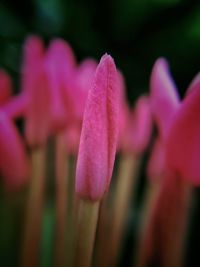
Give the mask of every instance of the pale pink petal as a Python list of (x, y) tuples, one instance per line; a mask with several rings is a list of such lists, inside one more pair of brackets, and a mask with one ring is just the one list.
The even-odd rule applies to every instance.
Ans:
[(118, 126), (119, 92), (116, 67), (112, 58), (106, 54), (102, 58), (97, 68), (94, 79), (94, 82), (89, 93), (84, 115), (83, 123), (80, 142), (76, 173), (76, 191), (80, 197), (86, 198), (95, 201), (102, 198), (110, 183), (114, 162), (116, 150), (118, 134)]
[(25, 116), (25, 132), (27, 141), (30, 146), (37, 146), (43, 144), (47, 140), (49, 133), (49, 94), (47, 84), (47, 80), (44, 71), (44, 51), (42, 42), (39, 38), (32, 36), (27, 39), (24, 46), (23, 64), (22, 68), (23, 72), (22, 79), (23, 93), (25, 93), (29, 102), (28, 101), (28, 105)]
[(73, 52), (68, 43), (60, 39), (55, 39), (50, 43), (45, 60), (45, 68), (48, 79), (48, 83), (51, 100), (51, 108), (50, 112), (51, 126), (52, 130), (55, 131), (59, 130), (65, 127), (67, 123), (71, 119), (74, 108), (73, 106), (74, 102), (74, 95), (73, 88), (71, 88), (71, 83), (70, 81), (74, 79), (74, 75), (76, 64), (75, 58)]
[(144, 95), (140, 97), (136, 103), (136, 105), (132, 112), (132, 118), (130, 122), (131, 123), (130, 128), (130, 148), (134, 153), (139, 154), (143, 153), (144, 151), (147, 147), (150, 141), (151, 136), (152, 132), (152, 116), (150, 106), (149, 97), (148, 97)]
[(127, 144), (127, 138), (126, 133), (127, 135), (127, 129), (129, 125), (129, 121), (130, 113), (128, 103), (126, 96), (126, 89), (125, 80), (123, 74), (119, 70), (117, 71), (118, 77), (118, 83), (120, 95), (120, 99), (119, 118), (119, 125), (118, 144), (118, 150), (126, 150)]
[(193, 92), (197, 89), (199, 88), (200, 84), (200, 73), (198, 73), (191, 82), (186, 92), (186, 96), (187, 95)]
[(182, 177), (188, 180), (192, 183), (196, 185), (200, 185), (200, 166), (199, 162), (200, 156), (200, 101), (200, 85), (198, 82), (198, 87), (192, 93), (188, 94), (182, 103), (175, 117), (171, 126), (167, 140), (167, 144), (166, 149), (167, 150), (166, 157), (169, 168), (176, 173)]
[(173, 117), (179, 106), (179, 102), (180, 102), (176, 87), (172, 78), (169, 72), (168, 64), (165, 59), (159, 58), (154, 65), (151, 76), (150, 85), (150, 92), (151, 106), (154, 118), (158, 127), (161, 138), (165, 138), (167, 134), (168, 130), (173, 119)]
[(20, 136), (15, 126), (12, 121), (8, 119), (4, 114), (0, 114), (0, 171), (2, 175), (5, 180), (6, 187), (9, 189), (15, 189), (25, 184), (27, 181), (29, 173), (29, 164), (24, 145)]
[(88, 58), (81, 62), (81, 63), (77, 68), (74, 82), (74, 86), (76, 86), (77, 95), (76, 100), (74, 104), (75, 104), (76, 111), (76, 115), (78, 120), (82, 121), (86, 102), (88, 95), (89, 90), (91, 87), (94, 76), (95, 71), (97, 66), (97, 62), (93, 59), (92, 58)]

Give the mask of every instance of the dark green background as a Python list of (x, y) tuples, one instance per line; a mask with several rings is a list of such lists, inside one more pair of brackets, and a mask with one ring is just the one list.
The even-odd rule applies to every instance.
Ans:
[[(19, 75), (19, 67), (21, 60), (21, 53), (23, 41), (28, 34), (33, 33), (39, 34), (48, 43), (51, 38), (60, 37), (64, 38), (70, 42), (79, 61), (84, 57), (91, 56), (99, 59), (103, 53), (108, 52), (114, 57), (117, 65), (123, 72), (126, 78), (128, 94), (130, 102), (133, 102), (137, 96), (143, 92), (148, 90), (148, 84), (151, 68), (157, 57), (164, 56), (169, 60), (173, 75), (182, 94), (186, 89), (188, 84), (199, 69), (200, 55), (199, 51), (200, 41), (200, 1), (184, 0), (107, 0), (96, 1), (88, 0), (84, 1), (78, 0), (25, 0), (21, 1), (11, 0), (0, 1), (0, 66), (7, 69), (15, 77), (15, 81), (18, 81)], [(15, 84), (19, 89), (19, 83)]]

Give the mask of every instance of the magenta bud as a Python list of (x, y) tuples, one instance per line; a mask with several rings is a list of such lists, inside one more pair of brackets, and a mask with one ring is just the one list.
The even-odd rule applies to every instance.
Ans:
[(106, 54), (102, 57), (95, 74), (93, 84), (89, 92), (84, 114), (79, 150), (76, 171), (76, 192), (80, 197), (96, 201), (103, 197), (109, 186), (112, 174), (116, 150), (118, 136), (119, 110), (119, 90), (117, 72), (114, 61), (110, 56)]

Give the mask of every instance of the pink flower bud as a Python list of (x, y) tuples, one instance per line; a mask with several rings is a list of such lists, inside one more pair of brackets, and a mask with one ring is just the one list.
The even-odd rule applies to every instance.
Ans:
[(76, 173), (76, 191), (80, 197), (95, 201), (101, 199), (106, 191), (108, 190), (112, 174), (116, 150), (118, 134), (118, 126), (119, 120), (118, 116), (119, 108), (119, 93), (117, 71), (113, 60), (110, 55), (105, 54), (102, 58), (96, 70), (93, 85), (90, 89), (86, 105), (84, 116), (79, 149)]
[(24, 145), (20, 136), (15, 126), (12, 121), (7, 118), (4, 114), (0, 114), (0, 171), (5, 180), (6, 187), (9, 189), (15, 189), (21, 186), (26, 182), (28, 178), (29, 170), (28, 159), (26, 154)]
[(10, 97), (12, 93), (12, 85), (10, 76), (3, 70), (0, 70), (0, 105), (5, 104)]
[(25, 132), (28, 143), (31, 146), (37, 146), (42, 144), (46, 141), (49, 134), (49, 94), (47, 84), (47, 80), (44, 71), (44, 52), (43, 45), (40, 39), (33, 36), (34, 37), (29, 37), (24, 46), (24, 54), (22, 70), (23, 70), (22, 81), (23, 91), (27, 96), (29, 102), (27, 107), (25, 119), (26, 119), (25, 128)]
[(88, 95), (89, 90), (91, 87), (93, 79), (94, 74), (97, 66), (97, 62), (93, 59), (87, 58), (89, 59), (85, 59), (78, 67), (76, 71), (76, 75), (75, 77), (74, 84), (76, 88), (76, 92), (75, 92), (77, 95), (75, 103), (76, 112), (76, 116), (78, 120), (82, 122), (84, 110)]
[(176, 87), (169, 73), (168, 65), (165, 59), (159, 58), (154, 65), (151, 76), (150, 85), (151, 96), (150, 94), (152, 112), (158, 126), (161, 138), (166, 138), (167, 133), (176, 111), (179, 106), (179, 98)]
[(45, 60), (45, 68), (48, 79), (48, 84), (51, 101), (50, 114), (50, 118), (51, 128), (53, 132), (64, 128), (71, 118), (72, 117), (71, 113), (73, 112), (74, 96), (73, 88), (69, 88), (71, 84), (69, 80), (74, 79), (74, 75), (76, 63), (75, 58), (73, 52), (68, 43), (64, 41), (59, 39), (54, 39), (51, 43), (48, 49)]
[(182, 177), (188, 180), (195, 185), (200, 185), (200, 166), (199, 162), (200, 156), (200, 100), (200, 80), (197, 81), (199, 82), (195, 84), (195, 89), (193, 90), (186, 96), (176, 114), (170, 129), (169, 134), (166, 145), (166, 157), (168, 168)]

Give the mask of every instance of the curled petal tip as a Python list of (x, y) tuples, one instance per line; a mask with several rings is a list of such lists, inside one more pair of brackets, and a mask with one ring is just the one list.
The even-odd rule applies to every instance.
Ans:
[(196, 92), (194, 91), (200, 87), (200, 71), (194, 78), (191, 82), (186, 92), (186, 96), (190, 94), (191, 93)]
[(162, 138), (166, 138), (167, 132), (173, 119), (174, 114), (178, 108), (180, 102), (177, 90), (173, 80), (169, 72), (168, 65), (166, 59), (161, 58), (156, 61), (153, 67), (151, 75), (150, 84), (151, 106), (152, 112), (157, 124)]

